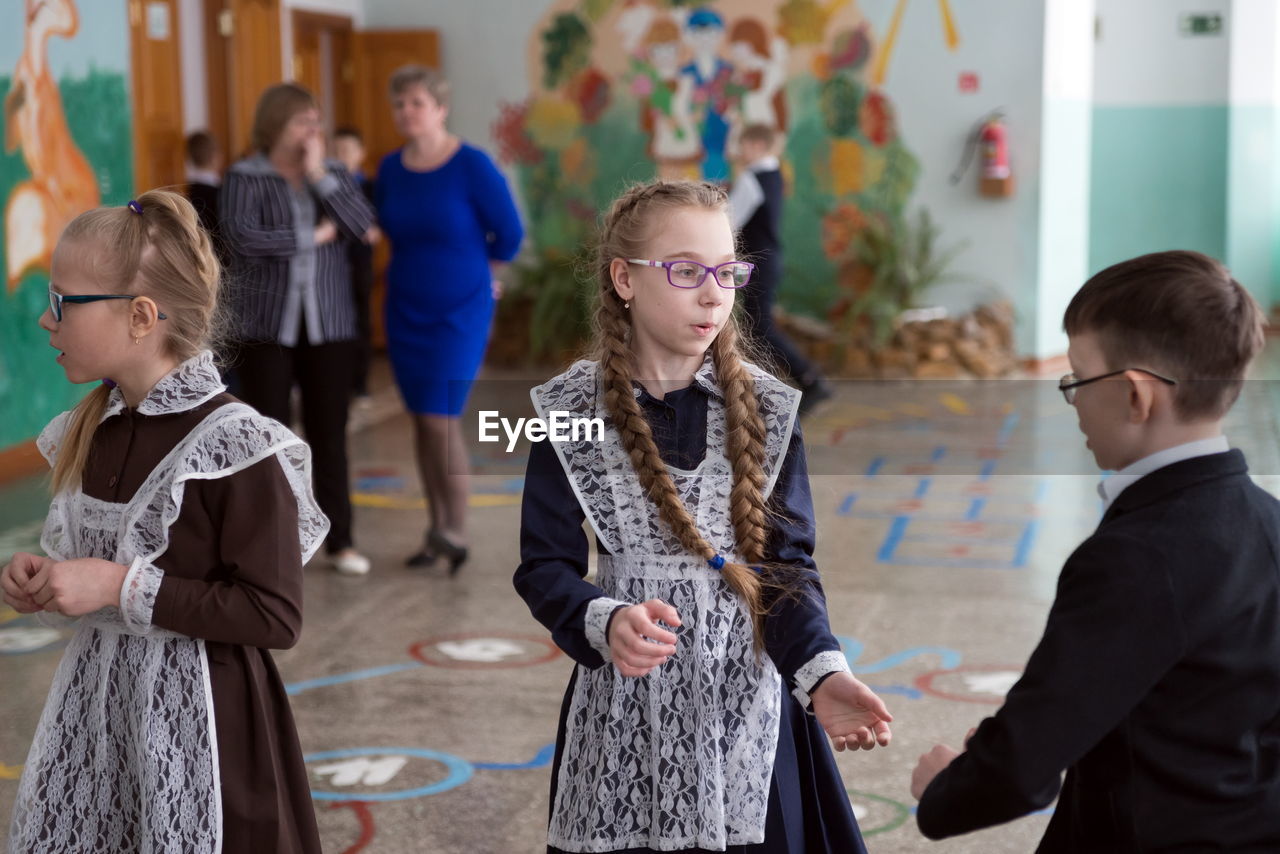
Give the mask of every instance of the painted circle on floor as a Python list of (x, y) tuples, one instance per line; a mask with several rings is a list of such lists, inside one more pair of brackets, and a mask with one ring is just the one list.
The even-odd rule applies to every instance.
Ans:
[(964, 666), (950, 669), (935, 670), (921, 675), (915, 681), (916, 686), (926, 694), (955, 701), (983, 704), (1001, 705), (1009, 690), (1021, 675), (1020, 668), (1005, 666)]
[(905, 823), (910, 816), (910, 808), (905, 804), (886, 797), (855, 789), (846, 789), (855, 813), (863, 837), (891, 831)]
[(62, 640), (62, 634), (55, 629), (43, 626), (17, 626), (0, 630), (0, 654), (19, 654), (39, 651), (55, 644)]
[(464, 669), (502, 669), (532, 666), (553, 660), (561, 655), (561, 651), (548, 639), (534, 636), (494, 633), (460, 633), (430, 637), (409, 647), (409, 654), (422, 663), (431, 666)]
[[(326, 801), (393, 801), (433, 795), (452, 789), (468, 781), (474, 773), (474, 766), (462, 758), (442, 752), (417, 748), (385, 747), (381, 748), (354, 748), (308, 754), (303, 757), (312, 780), (326, 779), (327, 784), (341, 788), (346, 791), (311, 790), (312, 799)], [(400, 778), (408, 778), (414, 781), (432, 780), (426, 783), (399, 790), (375, 790)], [(444, 776), (440, 778), (438, 765), (444, 765)]]

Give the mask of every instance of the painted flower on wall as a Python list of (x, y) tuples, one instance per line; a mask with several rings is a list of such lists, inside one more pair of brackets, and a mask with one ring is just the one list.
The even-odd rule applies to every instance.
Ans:
[(873, 92), (864, 99), (859, 107), (858, 123), (866, 137), (876, 146), (884, 146), (893, 140), (896, 130), (892, 109), (887, 99), (881, 93)]
[(526, 118), (528, 106), (526, 103), (500, 104), (500, 113), (492, 128), (492, 134), (498, 145), (500, 159), (506, 162), (527, 165), (537, 164), (543, 159), (543, 153), (526, 132)]
[(566, 148), (575, 140), (581, 120), (581, 111), (575, 102), (566, 97), (548, 94), (535, 98), (529, 106), (526, 118), (526, 127), (530, 138), (540, 148), (558, 152)]

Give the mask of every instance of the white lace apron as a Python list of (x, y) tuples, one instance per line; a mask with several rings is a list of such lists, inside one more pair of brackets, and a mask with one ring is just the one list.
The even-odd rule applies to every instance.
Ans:
[[(658, 598), (673, 605), (682, 619), (676, 655), (644, 678), (622, 678), (613, 666), (577, 669), (548, 837), (551, 845), (572, 852), (602, 852), (640, 846), (669, 851), (693, 847), (715, 850), (763, 841), (771, 776), (779, 726), (780, 676), (767, 655), (755, 656), (750, 616), (742, 600), (703, 558), (686, 553), (644, 494), (617, 432), (609, 425), (603, 442), (558, 442), (555, 447), (584, 512), (610, 556), (600, 555), (597, 582), (606, 596), (589, 604), (586, 631), (593, 645), (608, 659), (605, 625), (614, 605)], [(670, 470), (680, 495), (707, 541), (728, 560), (738, 560), (729, 504), (733, 473), (726, 455), (724, 404), (717, 389), (709, 398), (706, 457), (695, 471)], [(558, 410), (608, 420), (594, 362), (579, 361), (567, 372), (531, 392), (540, 416)], [(798, 394), (772, 377), (751, 366), (766, 426), (766, 497), (776, 480), (793, 428)], [(709, 359), (694, 381), (714, 389), (714, 372)]]
[[(215, 409), (157, 465), (129, 503), (111, 503), (88, 497), (78, 488), (54, 496), (40, 544), (54, 560), (95, 556), (129, 566), (119, 606), (105, 608), (74, 621), (75, 630), (57, 670), (22, 774), (8, 842), (12, 852), (199, 853), (221, 851), (222, 823), (216, 734), (205, 642), (151, 625), (151, 613), (164, 572), (152, 563), (168, 548), (168, 530), (179, 515), (187, 480), (225, 477), (276, 454), (298, 501), (300, 543), (305, 561), (318, 547), (329, 525), (310, 494), (309, 448), (282, 425), (239, 403)], [(163, 378), (137, 411), (149, 415), (189, 410), (224, 390), (209, 353), (202, 353)], [(65, 412), (47, 426), (37, 443), (52, 464), (69, 420)], [(121, 411), (125, 403), (116, 389), (103, 420)]]

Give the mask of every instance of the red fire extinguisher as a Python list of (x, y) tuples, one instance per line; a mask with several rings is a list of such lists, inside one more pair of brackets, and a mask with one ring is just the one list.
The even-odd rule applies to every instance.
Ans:
[(951, 177), (951, 184), (959, 184), (971, 161), (975, 150), (980, 150), (981, 161), (979, 190), (982, 195), (992, 197), (1006, 197), (1012, 194), (1013, 182), (1009, 159), (1008, 132), (1002, 111), (997, 110), (983, 117), (969, 134), (961, 163)]

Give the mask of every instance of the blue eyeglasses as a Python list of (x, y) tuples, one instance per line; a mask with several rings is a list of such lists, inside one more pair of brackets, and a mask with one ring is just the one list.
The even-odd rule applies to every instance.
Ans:
[[(49, 288), (49, 306), (55, 322), (61, 322), (63, 315), (63, 303), (80, 304), (105, 300), (120, 299), (127, 299), (132, 300), (140, 297), (136, 295), (110, 294), (93, 295), (63, 295)], [(164, 320), (168, 317), (163, 313), (157, 311), (157, 319)]]
[(628, 263), (666, 269), (669, 284), (677, 288), (692, 289), (700, 287), (708, 274), (712, 274), (717, 284), (723, 289), (737, 289), (746, 286), (755, 267), (751, 262), (733, 261), (714, 266), (708, 266), (692, 260), (658, 261), (639, 259), (628, 259)]

